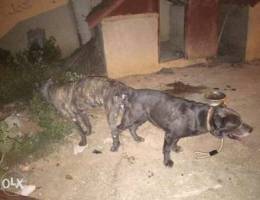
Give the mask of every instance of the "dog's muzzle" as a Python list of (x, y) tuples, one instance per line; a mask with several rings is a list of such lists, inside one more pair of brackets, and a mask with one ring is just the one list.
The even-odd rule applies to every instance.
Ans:
[(253, 130), (253, 128), (247, 124), (243, 123), (239, 126), (239, 127), (227, 133), (227, 135), (229, 138), (239, 140), (250, 135), (250, 134)]

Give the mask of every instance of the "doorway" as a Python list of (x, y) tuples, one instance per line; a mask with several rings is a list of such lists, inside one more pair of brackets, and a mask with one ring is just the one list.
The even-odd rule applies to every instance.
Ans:
[(232, 4), (226, 4), (222, 3), (220, 6), (220, 28), (219, 26), (220, 34), (218, 56), (219, 60), (226, 62), (243, 62), (245, 59), (247, 38), (248, 20), (249, 6), (244, 6)]
[(160, 59), (159, 57), (160, 62), (164, 62), (181, 58), (183, 58), (185, 54), (185, 15), (186, 1), (182, 0), (160, 0), (160, 25), (159, 30), (160, 34), (159, 41), (160, 49)]

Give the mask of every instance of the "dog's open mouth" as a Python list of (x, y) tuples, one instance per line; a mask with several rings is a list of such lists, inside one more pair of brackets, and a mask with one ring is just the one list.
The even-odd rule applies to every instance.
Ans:
[(253, 128), (252, 127), (248, 125), (243, 123), (241, 126), (231, 132), (228, 133), (227, 136), (232, 139), (239, 140), (240, 140), (245, 137), (249, 136), (250, 134), (253, 130)]

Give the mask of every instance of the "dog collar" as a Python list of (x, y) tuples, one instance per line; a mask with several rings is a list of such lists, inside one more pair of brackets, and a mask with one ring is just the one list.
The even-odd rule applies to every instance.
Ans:
[(211, 121), (214, 111), (214, 109), (211, 105), (210, 107), (207, 114), (207, 129), (210, 133), (212, 129), (210, 128), (212, 128), (211, 125), (210, 121)]

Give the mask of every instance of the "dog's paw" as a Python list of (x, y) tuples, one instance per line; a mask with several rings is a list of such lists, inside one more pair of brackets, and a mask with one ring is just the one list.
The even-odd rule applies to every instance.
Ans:
[(116, 145), (113, 145), (110, 150), (112, 152), (114, 152), (118, 151), (119, 145), (115, 146)]
[(86, 146), (87, 144), (88, 143), (84, 140), (82, 140), (79, 142), (79, 146)]
[(166, 160), (165, 162), (164, 160), (164, 165), (167, 167), (171, 167), (169, 168), (173, 167), (174, 163), (172, 160)]
[(183, 148), (180, 146), (174, 146), (173, 148), (172, 146), (172, 151), (176, 152), (177, 153), (183, 152)]
[(139, 136), (134, 139), (134, 140), (139, 143), (140, 142), (144, 142), (146, 140), (142, 137)]

